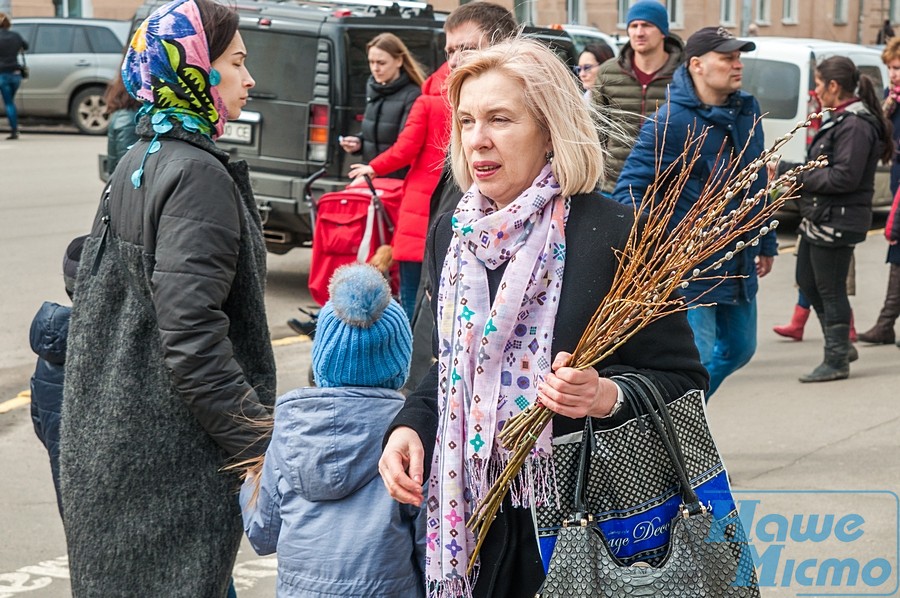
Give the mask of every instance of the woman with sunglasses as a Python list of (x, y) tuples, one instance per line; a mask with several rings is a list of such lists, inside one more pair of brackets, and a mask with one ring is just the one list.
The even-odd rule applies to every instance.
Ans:
[(587, 45), (579, 57), (578, 65), (573, 69), (582, 83), (584, 90), (584, 98), (586, 102), (590, 103), (593, 88), (597, 80), (600, 65), (607, 60), (614, 57), (612, 49), (605, 43), (599, 42), (593, 44)]

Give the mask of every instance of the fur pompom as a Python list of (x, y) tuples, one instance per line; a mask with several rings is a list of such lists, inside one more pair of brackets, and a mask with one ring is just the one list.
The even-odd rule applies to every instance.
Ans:
[(361, 328), (367, 328), (379, 319), (392, 298), (389, 284), (381, 272), (372, 266), (365, 264), (349, 264), (336, 269), (329, 283), (330, 300), (335, 315), (346, 324)]

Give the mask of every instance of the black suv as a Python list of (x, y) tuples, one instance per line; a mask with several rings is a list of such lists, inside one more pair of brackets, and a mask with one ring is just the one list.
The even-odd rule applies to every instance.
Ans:
[[(348, 184), (347, 171), (358, 159), (345, 153), (338, 144), (338, 135), (357, 134), (364, 113), (366, 84), (369, 74), (365, 45), (377, 34), (388, 31), (398, 35), (429, 74), (443, 62), (444, 37), (442, 27), (446, 14), (436, 13), (428, 3), (399, 1), (311, 0), (288, 2), (246, 0), (238, 4), (241, 35), (248, 49), (247, 67), (257, 83), (240, 118), (229, 123), (217, 143), (230, 151), (234, 158), (247, 160), (251, 170), (251, 180), (264, 225), (267, 247), (271, 252), (282, 253), (311, 242), (310, 196), (341, 189)], [(574, 48), (564, 32), (535, 29), (536, 36), (551, 44), (568, 61), (574, 61)], [(151, 1), (139, 8), (135, 16), (136, 25), (163, 1)]]

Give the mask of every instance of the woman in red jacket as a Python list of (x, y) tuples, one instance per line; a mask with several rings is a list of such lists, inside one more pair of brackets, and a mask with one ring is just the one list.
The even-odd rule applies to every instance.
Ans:
[(416, 99), (407, 118), (405, 126), (394, 144), (367, 164), (356, 165), (348, 172), (352, 178), (364, 175), (383, 176), (409, 165), (409, 171), (404, 181), (399, 217), (392, 243), (392, 259), (399, 262), (401, 304), (408, 317), (412, 320), (421, 273), (430, 208), (430, 198), (440, 179), (450, 132), (450, 109), (443, 91), (444, 82), (450, 71), (446, 62), (423, 83), (421, 95)]

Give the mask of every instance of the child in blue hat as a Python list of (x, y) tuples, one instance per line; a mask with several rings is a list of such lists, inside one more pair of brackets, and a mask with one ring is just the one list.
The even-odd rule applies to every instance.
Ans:
[(295, 389), (277, 399), (270, 443), (260, 470), (252, 467), (240, 492), (245, 531), (258, 555), (278, 553), (277, 596), (315, 596), (423, 598), (424, 580), (418, 545), (418, 509), (394, 501), (388, 494), (377, 471), (384, 433), (405, 400), (399, 390), (408, 376), (412, 347), (410, 325), (402, 307), (391, 298), (389, 285), (381, 273), (370, 265), (354, 264), (337, 269), (329, 285), (330, 299), (319, 313), (312, 355), (316, 387)]

